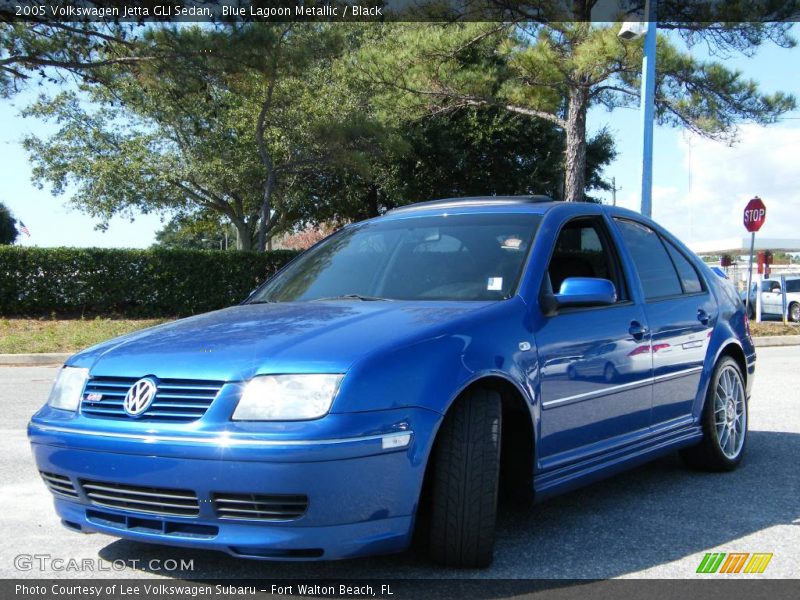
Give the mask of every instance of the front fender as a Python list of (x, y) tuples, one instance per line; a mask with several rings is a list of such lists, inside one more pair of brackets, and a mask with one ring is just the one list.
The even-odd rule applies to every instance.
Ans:
[(455, 401), (466, 389), (482, 380), (501, 380), (514, 388), (525, 401), (535, 438), (538, 431), (538, 406), (536, 402), (537, 354), (533, 336), (526, 324), (527, 307), (520, 297), (500, 303), (494, 309), (449, 325), (446, 329), (397, 347), (384, 349), (361, 360), (348, 371), (333, 407), (336, 412), (358, 412), (394, 408), (421, 408), (440, 416), (431, 422), (427, 437), (414, 436), (418, 454), (427, 465), (445, 415)]
[[(460, 392), (479, 378), (492, 375), (507, 379), (530, 398), (532, 394), (527, 386), (528, 371), (535, 368), (536, 358), (532, 336), (524, 326), (527, 309), (521, 298), (514, 297), (487, 310), (460, 318), (421, 337), (396, 346), (379, 348), (360, 360), (348, 371), (331, 412), (358, 412), (410, 407), (423, 408), (444, 414)], [(524, 352), (519, 346), (526, 341), (530, 348)]]

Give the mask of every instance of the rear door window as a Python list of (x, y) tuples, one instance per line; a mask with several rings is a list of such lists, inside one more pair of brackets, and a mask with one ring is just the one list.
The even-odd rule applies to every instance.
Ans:
[(703, 291), (703, 285), (699, 275), (696, 269), (680, 250), (673, 245), (669, 240), (663, 240), (664, 243), (679, 275), (681, 285), (684, 293), (688, 294), (695, 293), (699, 293)]
[(659, 236), (655, 231), (639, 223), (624, 219), (616, 219), (620, 232), (636, 266), (641, 282), (645, 298), (650, 300), (683, 294), (683, 289), (673, 262)]

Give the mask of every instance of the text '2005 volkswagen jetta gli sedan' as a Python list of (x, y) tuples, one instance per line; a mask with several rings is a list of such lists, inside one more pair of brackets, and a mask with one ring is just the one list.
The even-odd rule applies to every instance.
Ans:
[(584, 203), (553, 203), (536, 197), (445, 200), (411, 205), (347, 227), (305, 252), (238, 306), (169, 323), (106, 342), (73, 356), (59, 373), (47, 403), (32, 419), (28, 429), (36, 462), (64, 524), (75, 531), (98, 531), (134, 540), (224, 551), (237, 556), (266, 559), (333, 559), (405, 550), (417, 528), (434, 560), (448, 565), (483, 566), (491, 563), (498, 496), (516, 500), (543, 499), (678, 449), (689, 466), (729, 471), (743, 459), (747, 430), (747, 404), (756, 361), (743, 305), (733, 289), (662, 228), (630, 211)]

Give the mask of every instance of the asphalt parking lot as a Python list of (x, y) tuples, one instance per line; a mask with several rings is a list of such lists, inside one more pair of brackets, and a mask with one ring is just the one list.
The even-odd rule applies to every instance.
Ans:
[[(0, 549), (0, 578), (79, 578), (84, 577), (167, 578), (459, 578), (692, 578), (705, 552), (768, 552), (774, 555), (764, 574), (752, 577), (800, 578), (800, 347), (761, 348), (750, 412), (750, 436), (746, 460), (738, 471), (724, 475), (688, 472), (674, 455), (616, 477), (538, 505), (528, 511), (501, 514), (495, 561), (490, 569), (478, 571), (438, 569), (413, 554), (324, 563), (276, 563), (239, 560), (220, 553), (191, 551), (129, 542), (101, 535), (80, 535), (62, 528), (51, 507), (51, 498), (35, 470), (25, 434), (27, 419), (46, 399), (55, 368), (0, 367), (0, 404), (5, 412), (0, 439), (0, 471), (2, 507), (0, 525), (4, 539)], [(44, 560), (34, 559), (28, 570), (19, 570), (21, 555), (98, 560), (125, 569), (94, 572), (55, 569)], [(193, 569), (165, 571), (169, 559), (191, 561)]]

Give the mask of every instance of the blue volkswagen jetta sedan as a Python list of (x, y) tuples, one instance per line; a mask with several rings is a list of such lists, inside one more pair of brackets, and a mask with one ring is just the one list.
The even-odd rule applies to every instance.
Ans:
[(690, 467), (729, 471), (741, 462), (747, 438), (747, 406), (756, 357), (742, 303), (735, 292), (671, 235), (651, 221), (629, 211), (586, 203), (553, 203), (537, 197), (455, 199), (416, 204), (346, 227), (301, 255), (238, 306), (169, 323), (102, 343), (73, 356), (60, 371), (46, 405), (30, 420), (29, 433), (35, 459), (64, 525), (78, 532), (97, 531), (133, 540), (224, 551), (236, 556), (264, 559), (334, 559), (406, 550), (416, 529), (434, 560), (447, 565), (484, 566), (491, 563), (498, 498), (524, 502), (544, 499), (678, 449)]

